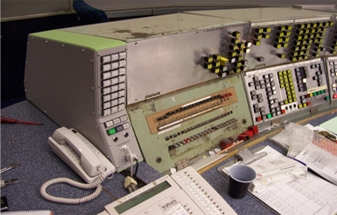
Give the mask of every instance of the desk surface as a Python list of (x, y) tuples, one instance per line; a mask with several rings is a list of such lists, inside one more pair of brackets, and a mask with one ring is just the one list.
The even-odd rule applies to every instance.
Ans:
[[(78, 205), (66, 205), (50, 202), (43, 199), (40, 195), (39, 190), (41, 185), (48, 180), (58, 177), (66, 177), (79, 181), (83, 180), (74, 172), (53, 153), (47, 143), (47, 139), (58, 126), (28, 101), (24, 101), (2, 109), (1, 115), (7, 117), (30, 121), (43, 122), (42, 126), (18, 124), (1, 124), (1, 169), (13, 162), (18, 162), (20, 166), (2, 174), (1, 180), (14, 179), (18, 179), (18, 183), (1, 188), (1, 196), (6, 196), (9, 206), (9, 211), (26, 210), (52, 210), (55, 215), (62, 215), (73, 214), (90, 215), (100, 213), (104, 208), (104, 206), (119, 198), (128, 194), (128, 191), (123, 188), (124, 178), (121, 174), (115, 173), (112, 179), (106, 180), (102, 183), (104, 190), (99, 197), (90, 202)], [(225, 163), (222, 163), (201, 174), (211, 185), (233, 208), (239, 214), (275, 214), (252, 196), (248, 195), (242, 199), (233, 199), (227, 194), (228, 180), (217, 171), (218, 167)], [(88, 191), (76, 189), (65, 184), (58, 184), (49, 188), (48, 192), (55, 195), (71, 198), (78, 198), (89, 194), (92, 190)], [(162, 176), (156, 171), (144, 162), (140, 163), (137, 177), (148, 183)], [(327, 115), (311, 121), (311, 124), (317, 125), (333, 117), (337, 116), (337, 113)], [(266, 140), (252, 147), (258, 147), (264, 145), (271, 145), (279, 150), (282, 150), (268, 140)]]

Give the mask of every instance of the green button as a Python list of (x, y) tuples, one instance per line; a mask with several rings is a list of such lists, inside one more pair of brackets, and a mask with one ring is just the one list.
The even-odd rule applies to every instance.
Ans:
[(267, 113), (267, 118), (271, 118), (272, 116), (273, 115), (269, 113), (268, 115)]
[(116, 133), (116, 128), (112, 128), (108, 130), (107, 131), (108, 135), (112, 135)]

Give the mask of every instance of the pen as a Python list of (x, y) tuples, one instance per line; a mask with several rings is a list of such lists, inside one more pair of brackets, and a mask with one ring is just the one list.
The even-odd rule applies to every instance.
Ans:
[(7, 186), (5, 185), (14, 184), (18, 182), (18, 179), (11, 179), (9, 180), (1, 180), (1, 188)]
[(11, 118), (9, 118), (1, 116), (1, 123), (6, 123), (17, 124), (15, 123), (22, 124), (37, 125), (43, 125), (43, 124), (38, 122), (34, 122), (19, 120)]

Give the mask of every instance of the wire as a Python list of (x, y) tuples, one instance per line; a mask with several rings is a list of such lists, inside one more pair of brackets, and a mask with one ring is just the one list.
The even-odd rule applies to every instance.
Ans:
[(130, 176), (132, 179), (133, 175), (133, 160), (134, 158), (132, 153), (129, 147), (127, 146), (126, 148), (128, 151), (130, 158)]
[(138, 168), (139, 166), (139, 162), (137, 158), (135, 158), (136, 162), (135, 174), (134, 172), (135, 177), (137, 177)]
[[(41, 186), (40, 191), (41, 196), (46, 199), (53, 202), (68, 204), (78, 204), (90, 201), (98, 197), (101, 192), (103, 188), (102, 189), (101, 183), (105, 180), (106, 176), (103, 172), (95, 181), (89, 184), (78, 182), (68, 178), (58, 178), (52, 179), (46, 182)], [(81, 189), (91, 189), (96, 188), (96, 190), (91, 194), (87, 196), (80, 198), (73, 199), (53, 196), (47, 193), (46, 189), (50, 186), (58, 183), (65, 183)]]

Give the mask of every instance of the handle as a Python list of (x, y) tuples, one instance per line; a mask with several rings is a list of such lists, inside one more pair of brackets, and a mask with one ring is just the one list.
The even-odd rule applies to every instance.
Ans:
[(58, 129), (53, 133), (52, 138), (57, 142), (62, 145), (67, 144), (80, 156), (80, 164), (81, 166), (87, 174), (91, 177), (93, 177), (101, 173), (105, 170), (104, 166), (91, 149), (77, 136), (70, 130), (64, 127), (62, 127)]

